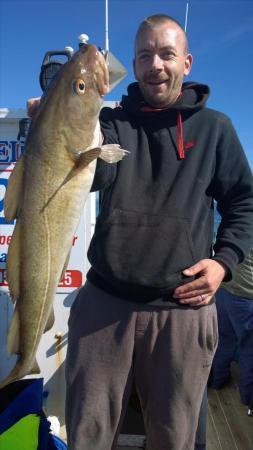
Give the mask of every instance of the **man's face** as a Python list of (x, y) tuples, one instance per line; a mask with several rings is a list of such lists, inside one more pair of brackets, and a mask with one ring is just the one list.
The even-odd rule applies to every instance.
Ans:
[(134, 71), (135, 77), (138, 82), (144, 98), (149, 105), (158, 108), (165, 108), (173, 104), (176, 100), (180, 93), (184, 75), (188, 75), (190, 71), (192, 62), (192, 55), (186, 53), (184, 35), (181, 29), (177, 25), (172, 22), (168, 22), (151, 28), (145, 28), (137, 38), (134, 65)]

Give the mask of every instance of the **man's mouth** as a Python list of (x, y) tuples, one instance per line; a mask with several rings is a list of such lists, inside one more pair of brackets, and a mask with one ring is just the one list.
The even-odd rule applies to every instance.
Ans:
[(148, 84), (156, 86), (157, 85), (161, 85), (167, 82), (169, 80), (148, 80), (147, 83)]

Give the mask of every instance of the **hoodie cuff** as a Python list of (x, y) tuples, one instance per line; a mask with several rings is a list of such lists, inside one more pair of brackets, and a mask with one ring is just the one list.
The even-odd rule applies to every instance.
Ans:
[(239, 256), (232, 248), (228, 247), (224, 247), (219, 249), (212, 258), (213, 259), (219, 261), (217, 262), (221, 262), (227, 267), (228, 271), (223, 281), (226, 282), (230, 281), (233, 277), (233, 274), (237, 266), (241, 261), (240, 262)]

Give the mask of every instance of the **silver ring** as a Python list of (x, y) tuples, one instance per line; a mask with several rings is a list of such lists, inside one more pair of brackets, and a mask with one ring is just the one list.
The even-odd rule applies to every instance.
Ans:
[(201, 300), (201, 302), (203, 302), (205, 298), (205, 296), (200, 294)]

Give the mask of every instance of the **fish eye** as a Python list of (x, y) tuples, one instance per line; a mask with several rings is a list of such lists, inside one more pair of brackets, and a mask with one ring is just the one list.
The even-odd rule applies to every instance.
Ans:
[(74, 93), (76, 93), (78, 95), (82, 95), (84, 94), (86, 89), (85, 82), (81, 79), (77, 79), (73, 81), (72, 86)]

